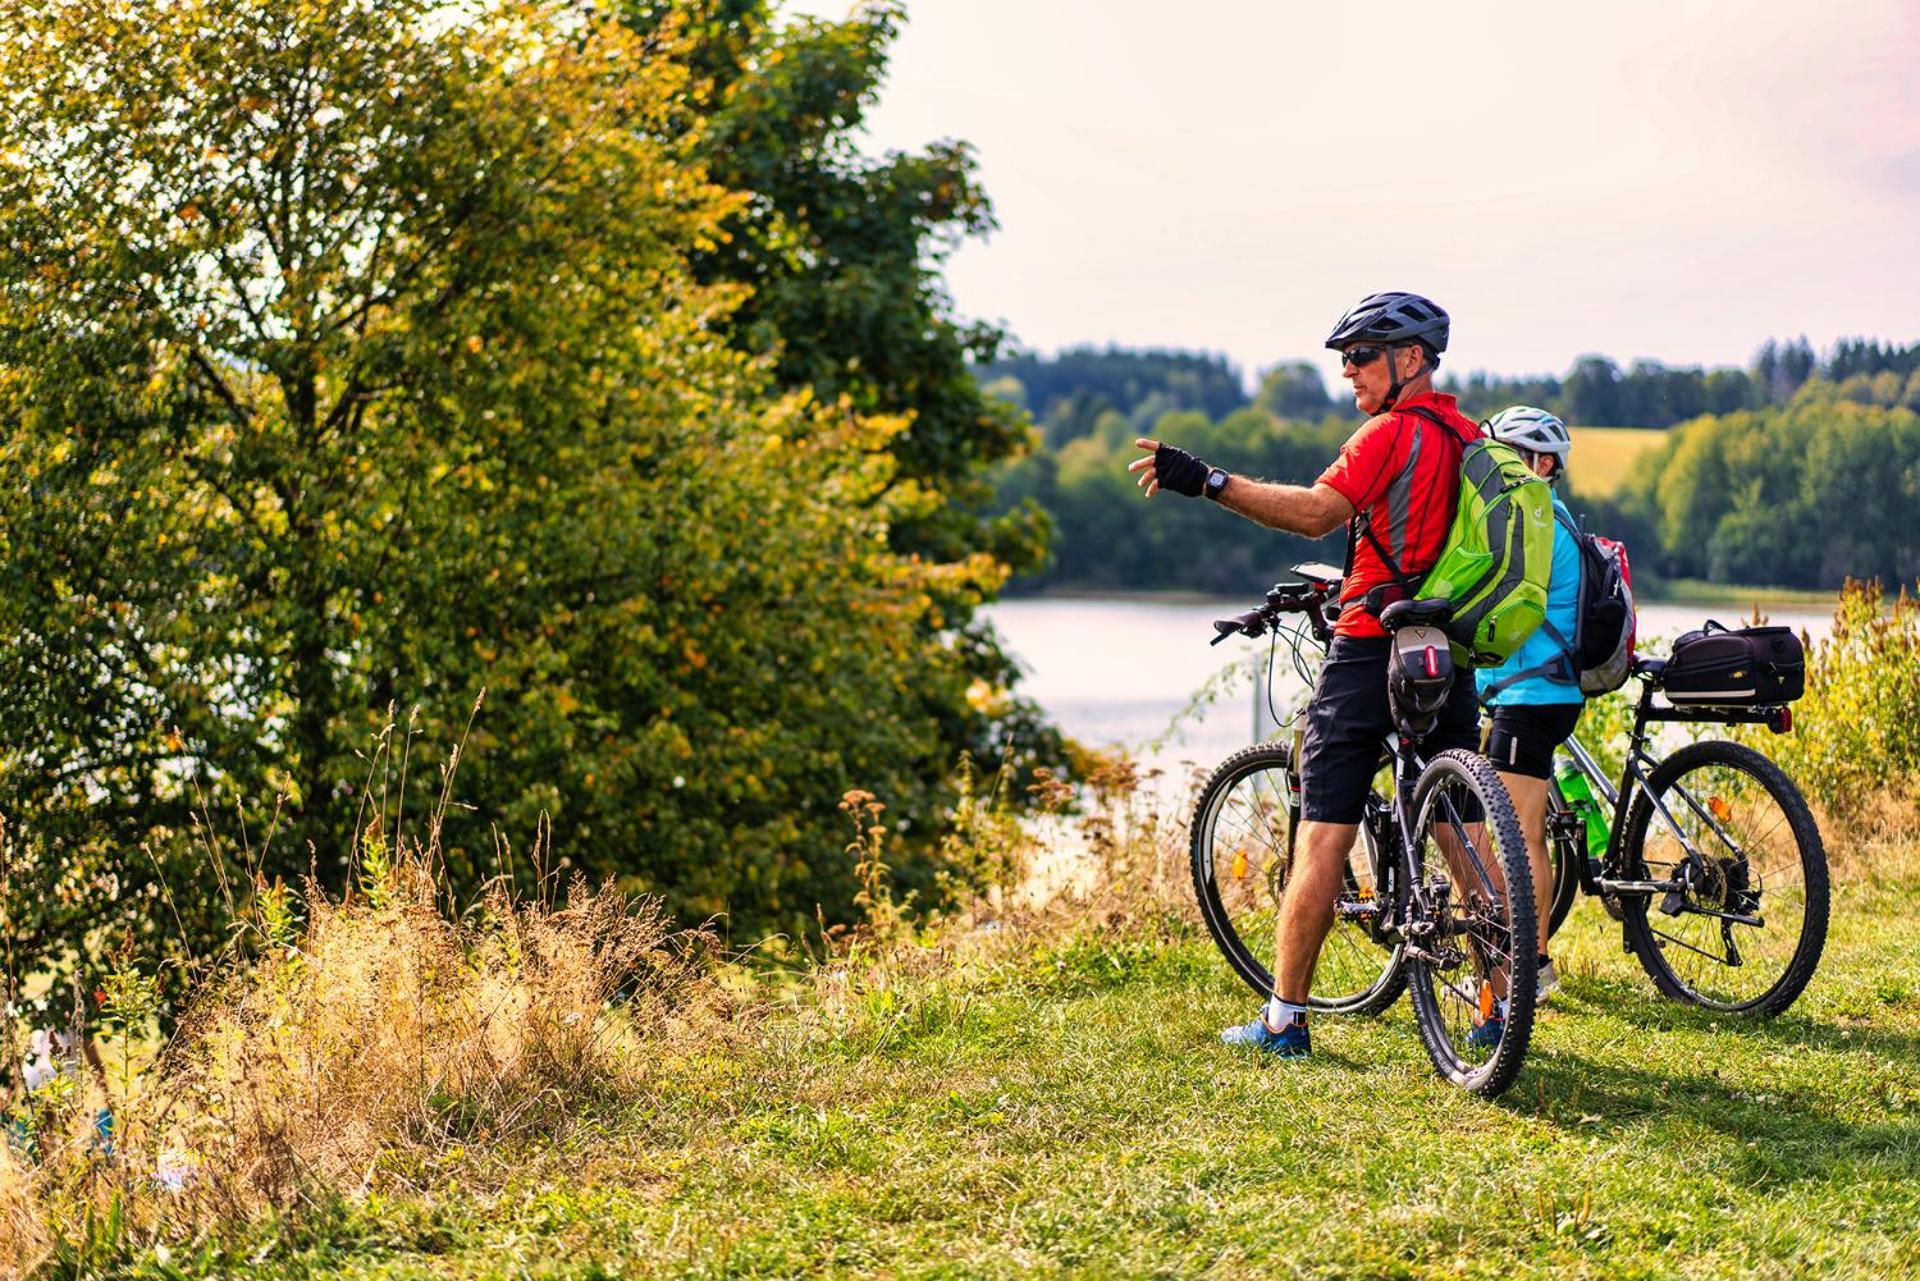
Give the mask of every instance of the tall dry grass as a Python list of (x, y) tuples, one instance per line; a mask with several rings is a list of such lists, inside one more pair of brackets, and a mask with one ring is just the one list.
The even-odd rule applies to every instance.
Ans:
[(0, 1143), (0, 1276), (13, 1277), (22, 1275), (51, 1252), (45, 1210), (30, 1187), (28, 1178), (7, 1146)]
[[(895, 895), (888, 869), (886, 803), (862, 792), (844, 799), (860, 886), (857, 925), (829, 932), (796, 986), (761, 973), (745, 983), (704, 932), (679, 929), (657, 902), (576, 881), (559, 897), (517, 898), (503, 885), (454, 915), (438, 868), (437, 821), (423, 840), (391, 850), (377, 815), (356, 838), (354, 888), (344, 896), (257, 883), (239, 916), (239, 947), (201, 981), (167, 1040), (141, 1042), (157, 1004), (150, 979), (124, 971), (99, 996), (126, 1031), (94, 1071), (77, 1063), (15, 1107), (32, 1156), (0, 1150), (0, 1276), (29, 1272), (54, 1255), (103, 1267), (156, 1243), (243, 1231), (248, 1224), (375, 1194), (403, 1193), (511, 1153), (561, 1145), (571, 1130), (641, 1096), (669, 1060), (751, 1032), (732, 991), (803, 1007), (784, 1033), (833, 1035), (885, 1008), (907, 1007), (1018, 958), (1043, 940), (1190, 916), (1179, 806), (1126, 760), (1089, 760), (1079, 789), (1042, 774), (1025, 798), (1013, 796), (1009, 776), (970, 782), (948, 824), (945, 853), (966, 881), (955, 910), (933, 913)], [(102, 1106), (113, 1114), (110, 1140), (95, 1127)]]
[(804, 1038), (856, 1036), (862, 1028), (912, 1018), (960, 990), (1024, 972), (1036, 949), (1070, 944), (1077, 939), (1168, 935), (1200, 928), (1187, 865), (1186, 794), (1123, 755), (1084, 754), (1076, 763), (1077, 787), (1040, 770), (1023, 799), (1012, 794), (1010, 773), (981, 782), (969, 776), (942, 839), (948, 861), (981, 876), (950, 912), (913, 911), (893, 895), (885, 861), (890, 832), (884, 801), (865, 791), (848, 792), (841, 805), (852, 830), (846, 852), (859, 873), (858, 923), (827, 935), (828, 948), (784, 996), (793, 1016), (780, 1022), (781, 1034)]
[(596, 1104), (632, 1097), (662, 1044), (691, 1029), (710, 994), (681, 934), (658, 904), (576, 882), (561, 908), (515, 903), (498, 890), (466, 921), (448, 920), (422, 863), (398, 866), (392, 894), (339, 903), (317, 897), (299, 943), (270, 949), (226, 977), (188, 1018), (166, 1061), (161, 1090), (176, 1118), (159, 1118), (152, 1137), (193, 1155), (187, 1200), (218, 1221), (405, 1180), (410, 1160), (461, 1144), (504, 1144), (530, 1134), (556, 1137)]
[[(207, 1233), (228, 1234), (266, 1216), (286, 1216), (375, 1192), (406, 1191), (465, 1152), (496, 1155), (522, 1143), (563, 1141), (570, 1129), (637, 1096), (661, 1062), (682, 1046), (708, 1043), (726, 1010), (706, 959), (710, 937), (678, 928), (658, 902), (576, 880), (560, 895), (517, 901), (501, 886), (456, 918), (448, 913), (433, 839), (390, 855), (374, 824), (363, 836), (361, 876), (353, 893), (334, 899), (310, 885), (299, 899), (278, 886), (257, 886), (244, 923), (254, 946), (230, 955), (194, 993), (174, 1034), (163, 1043), (109, 1045), (102, 1072), (75, 1063), (12, 1106), (14, 1131), (0, 1160), (0, 1277), (28, 1273), (54, 1255), (102, 1265), (151, 1244)], [(123, 974), (102, 1003), (138, 1005), (143, 982)], [(111, 1106), (111, 1137), (97, 1127), (101, 1104)]]

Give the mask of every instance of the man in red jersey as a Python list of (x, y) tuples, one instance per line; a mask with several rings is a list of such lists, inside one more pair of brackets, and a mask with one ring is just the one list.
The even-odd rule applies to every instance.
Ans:
[[(1316, 538), (1348, 525), (1349, 557), (1336, 633), (1309, 704), (1300, 768), (1303, 822), (1278, 923), (1274, 995), (1263, 1012), (1249, 1023), (1222, 1033), (1223, 1040), (1291, 1058), (1310, 1052), (1305, 1002), (1384, 741), (1394, 728), (1386, 691), (1390, 640), (1377, 616), (1388, 604), (1408, 596), (1437, 558), (1454, 516), (1463, 448), (1481, 429), (1458, 411), (1454, 397), (1433, 391), (1432, 378), (1451, 331), (1448, 313), (1420, 295), (1397, 292), (1370, 295), (1342, 317), (1325, 344), (1340, 353), (1358, 408), (1370, 416), (1310, 488), (1229, 475), (1174, 447), (1143, 437), (1135, 443), (1149, 453), (1130, 466), (1149, 498), (1160, 489), (1212, 499), (1233, 512), (1270, 527)], [(1430, 751), (1477, 748), (1477, 706), (1472, 680), (1458, 680), (1425, 747)]]

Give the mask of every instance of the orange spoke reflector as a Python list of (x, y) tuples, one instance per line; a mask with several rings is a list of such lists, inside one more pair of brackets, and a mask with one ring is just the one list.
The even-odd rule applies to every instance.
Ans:
[(1717, 795), (1708, 797), (1708, 808), (1717, 820), (1724, 823), (1731, 820), (1733, 811), (1729, 802)]
[(1491, 1018), (1495, 1009), (1495, 1000), (1491, 983), (1483, 982), (1480, 989), (1479, 1000), (1479, 1012), (1481, 1021), (1484, 1022)]
[(1231, 873), (1234, 880), (1244, 879), (1248, 870), (1248, 860), (1244, 849), (1236, 849), (1232, 860)]

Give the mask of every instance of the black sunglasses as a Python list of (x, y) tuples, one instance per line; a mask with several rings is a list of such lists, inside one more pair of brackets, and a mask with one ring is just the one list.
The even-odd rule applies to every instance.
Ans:
[(1350, 363), (1356, 368), (1364, 368), (1385, 354), (1388, 349), (1382, 346), (1356, 346), (1342, 352), (1343, 362)]

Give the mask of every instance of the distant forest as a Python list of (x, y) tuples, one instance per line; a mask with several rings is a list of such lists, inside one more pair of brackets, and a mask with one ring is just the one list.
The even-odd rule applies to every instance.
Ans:
[[(1834, 383), (1845, 400), (1920, 409), (1920, 343), (1904, 346), (1857, 338), (1842, 339), (1823, 360), (1804, 336), (1787, 342), (1770, 341), (1761, 347), (1748, 368), (1675, 366), (1640, 358), (1624, 368), (1604, 355), (1581, 356), (1565, 376), (1502, 377), (1482, 372), (1440, 378), (1439, 389), (1458, 396), (1465, 411), (1483, 418), (1513, 403), (1543, 407), (1578, 425), (1665, 428), (1704, 414), (1720, 414), (1787, 404), (1810, 379)], [(1329, 392), (1317, 366), (1303, 361), (1281, 362), (1260, 373), (1256, 392), (1249, 397), (1241, 370), (1221, 354), (1190, 351), (1081, 346), (1049, 356), (1027, 354), (1003, 358), (981, 368), (979, 377), (988, 389), (1029, 409), (1051, 447), (1090, 433), (1101, 412), (1117, 410), (1138, 424), (1149, 424), (1169, 410), (1196, 410), (1215, 420), (1250, 404), (1283, 418), (1310, 419), (1354, 412), (1343, 387)]]
[[(1608, 497), (1574, 490), (1568, 505), (1592, 528), (1627, 540), (1638, 575), (1827, 589), (1852, 576), (1912, 583), (1920, 565), (1920, 346), (1847, 338), (1822, 355), (1801, 338), (1764, 344), (1747, 368), (1676, 367), (1643, 358), (1625, 367), (1601, 356), (1582, 357), (1564, 377), (1506, 378), (1480, 373), (1440, 382), (1476, 418), (1520, 402), (1550, 408), (1573, 425), (1675, 429), (1637, 461), (1621, 491)], [(1296, 558), (1338, 558), (1339, 537), (1314, 543), (1228, 520), (1198, 504), (1160, 503), (1143, 513), (1124, 469), (1138, 434), (1171, 440), (1232, 471), (1310, 482), (1351, 432), (1357, 416), (1343, 387), (1329, 392), (1315, 364), (1285, 361), (1262, 372), (1251, 395), (1239, 369), (1221, 355), (1181, 351), (1082, 347), (1051, 356), (1017, 355), (980, 367), (984, 389), (1029, 411), (1035, 424), (1035, 449), (997, 472), (998, 507), (1043, 511), (1054, 527), (1047, 565), (1014, 581), (1013, 591), (1061, 588), (1246, 592)]]

